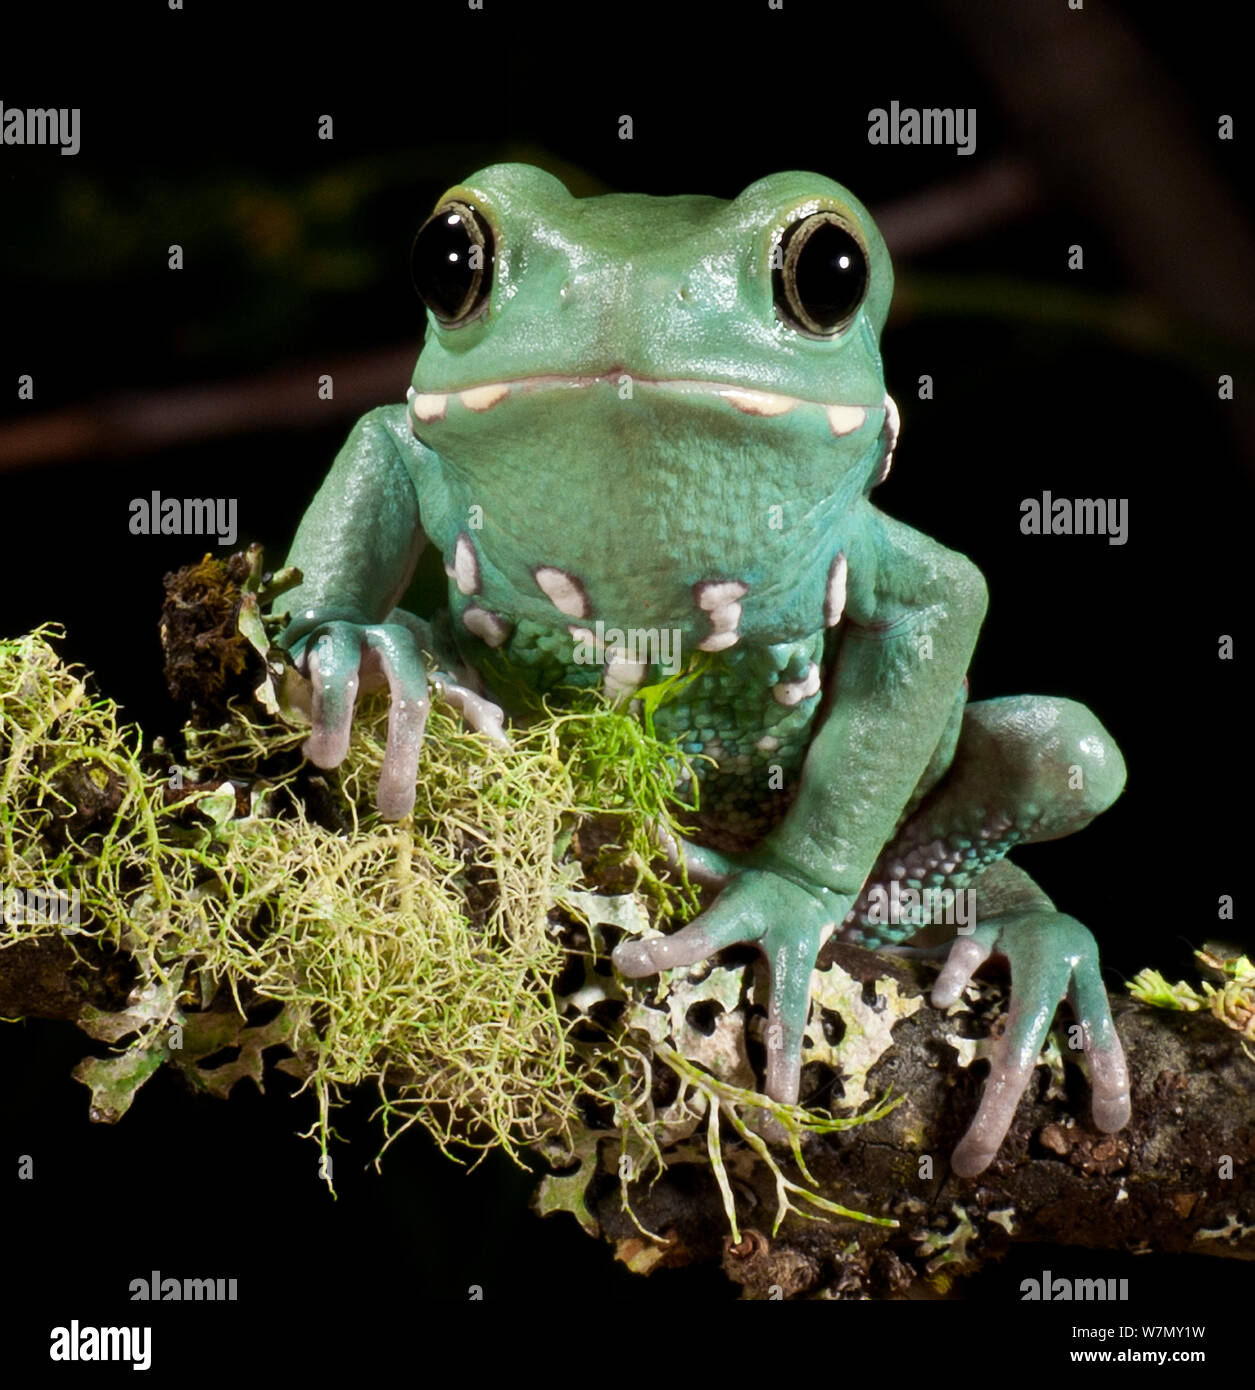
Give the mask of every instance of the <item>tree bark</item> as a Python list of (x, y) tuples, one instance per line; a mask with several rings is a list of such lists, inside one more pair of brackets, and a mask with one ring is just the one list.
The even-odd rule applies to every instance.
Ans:
[[(806, 1142), (803, 1152), (819, 1193), (854, 1210), (900, 1222), (896, 1230), (839, 1219), (808, 1221), (789, 1214), (774, 1238), (775, 1182), (765, 1165), (747, 1151), (730, 1167), (743, 1239), (735, 1245), (709, 1168), (671, 1167), (653, 1186), (641, 1181), (630, 1189), (631, 1208), (646, 1230), (667, 1237), (664, 1244), (646, 1238), (624, 1210), (616, 1175), (599, 1174), (587, 1202), (621, 1259), (639, 1271), (718, 1259), (746, 1298), (928, 1296), (948, 1273), (969, 1273), (1016, 1242), (1255, 1259), (1255, 1062), (1243, 1052), (1241, 1035), (1207, 1013), (1168, 1012), (1116, 997), (1112, 1005), (1133, 1078), (1133, 1117), (1126, 1130), (1104, 1136), (1088, 1124), (1089, 1093), (1078, 1067), (1066, 1066), (1063, 1088), (1045, 1065), (1038, 1068), (998, 1158), (975, 1180), (952, 1175), (947, 1159), (977, 1107), (985, 1066), (961, 1067), (951, 1041), (955, 1021), (929, 1005), (894, 1026), (894, 1046), (869, 1073), (868, 1091), (878, 1096), (891, 1086), (905, 1101), (882, 1121)], [(921, 963), (892, 960), (838, 944), (824, 953), (858, 980), (896, 978), (903, 993), (928, 989), (934, 972)], [(806, 1181), (784, 1161), (787, 1176)]]
[[(905, 1100), (883, 1120), (806, 1142), (804, 1153), (817, 1192), (854, 1210), (899, 1222), (893, 1229), (831, 1217), (809, 1222), (789, 1213), (774, 1237), (775, 1181), (768, 1167), (730, 1133), (723, 1139), (741, 1231), (740, 1243), (732, 1241), (719, 1190), (708, 1165), (674, 1164), (654, 1183), (636, 1182), (628, 1194), (641, 1230), (626, 1210), (617, 1173), (598, 1171), (586, 1195), (587, 1207), (621, 1259), (637, 1272), (717, 1260), (747, 1298), (933, 1296), (950, 1274), (969, 1273), (1016, 1242), (1255, 1259), (1255, 1062), (1243, 1050), (1241, 1035), (1205, 1012), (1164, 1011), (1116, 997), (1113, 1007), (1133, 1078), (1133, 1116), (1129, 1127), (1114, 1136), (1097, 1133), (1087, 1123), (1089, 1092), (1077, 1066), (1065, 1066), (1063, 1087), (1047, 1065), (1038, 1068), (999, 1156), (978, 1179), (962, 1180), (949, 1172), (948, 1157), (977, 1107), (985, 1067), (960, 1065), (952, 1040), (958, 1021), (927, 1005), (895, 1024), (892, 1047), (868, 1074), (868, 1092), (877, 1097), (890, 1087)], [(82, 941), (78, 956), (65, 941), (49, 938), (0, 949), (0, 1015), (77, 1021), (85, 1006), (120, 1010), (130, 981), (124, 960)], [(932, 968), (833, 942), (822, 955), (868, 986), (892, 976), (903, 994), (926, 992)], [(964, 1030), (979, 1039), (1002, 998), (1001, 987), (983, 986), (974, 1014), (962, 1017)], [(806, 1184), (783, 1150), (775, 1155), (792, 1180)]]

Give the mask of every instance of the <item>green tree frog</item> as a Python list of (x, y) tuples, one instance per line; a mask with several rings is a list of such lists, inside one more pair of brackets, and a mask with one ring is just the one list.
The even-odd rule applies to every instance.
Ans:
[[(411, 811), (430, 696), (448, 700), (473, 728), (502, 739), (505, 692), (597, 684), (618, 700), (678, 669), (697, 675), (655, 714), (656, 730), (701, 755), (699, 835), (674, 851), (719, 891), (713, 905), (673, 935), (618, 945), (613, 962), (629, 978), (700, 962), (734, 943), (755, 943), (769, 978), (764, 1093), (781, 1102), (797, 1101), (812, 968), (829, 934), (871, 947), (898, 947), (928, 915), (876, 912), (888, 889), (970, 892), (976, 912), (952, 943), (931, 999), (948, 1007), (992, 952), (1010, 960), (1012, 1000), (977, 1112), (951, 1160), (960, 1176), (980, 1173), (1000, 1149), (1061, 998), (1069, 996), (1086, 1051), (1096, 1126), (1115, 1131), (1130, 1117), (1128, 1076), (1090, 933), (1003, 856), (1014, 846), (1079, 830), (1121, 793), (1126, 769), (1114, 741), (1089, 710), (1065, 699), (1025, 696), (968, 703), (966, 672), (986, 607), (985, 581), (971, 561), (883, 513), (870, 498), (892, 463), (899, 415), (885, 388), (879, 344), (894, 284), (885, 243), (865, 208), (841, 185), (814, 173), (784, 172), (756, 181), (737, 197), (576, 196), (537, 167), (500, 163), (449, 189), (415, 238), (412, 269), (429, 325), (405, 404), (384, 405), (360, 419), (301, 523), (290, 557), (304, 583), (285, 597), (285, 644), (313, 683), (311, 761), (329, 769), (344, 759), (358, 687), (387, 681), (392, 711), (377, 804), (392, 819)], [(422, 654), (438, 651), (431, 628), (400, 604), (426, 540), (444, 556), (453, 651), (429, 677)]]

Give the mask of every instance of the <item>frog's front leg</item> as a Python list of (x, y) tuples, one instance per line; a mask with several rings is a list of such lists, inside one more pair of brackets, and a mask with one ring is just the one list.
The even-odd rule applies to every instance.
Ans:
[(358, 422), (301, 523), (287, 562), (303, 571), (302, 585), (282, 596), (275, 612), (286, 611), (290, 620), (279, 640), (312, 684), (312, 731), (304, 750), (317, 767), (334, 768), (346, 757), (356, 699), (361, 692), (386, 682), (391, 693), (386, 752), (377, 797), (379, 810), (388, 819), (402, 819), (414, 805), (417, 770), (430, 706), (429, 686), (460, 710), (470, 726), (501, 742), (504, 738), (501, 710), (439, 670), (429, 680), (423, 654), (437, 651), (428, 624), (394, 605), (408, 584), (423, 543), (417, 495), (402, 449), (421, 449), (410, 437), (404, 405), (373, 410)]
[(621, 943), (613, 954), (614, 965), (628, 978), (638, 978), (703, 961), (729, 945), (754, 944), (761, 950), (767, 965), (769, 981), (767, 1026), (764, 1035), (767, 1063), (764, 1091), (770, 1098), (791, 1103), (798, 1099), (803, 1035), (808, 1017), (811, 976), (819, 949), (835, 925), (832, 906), (827, 907), (811, 892), (774, 874), (746, 868), (729, 881), (714, 905), (682, 930), (668, 937)]
[(851, 588), (846, 625), (831, 675), (828, 711), (808, 750), (797, 798), (782, 824), (744, 858), (745, 869), (727, 883), (713, 907), (671, 938), (619, 945), (613, 959), (623, 974), (636, 977), (699, 961), (730, 944), (752, 942), (763, 952), (769, 976), (766, 1094), (789, 1104), (798, 1099), (801, 1049), (807, 1018), (811, 971), (826, 934), (842, 924), (946, 733), (986, 606), (985, 582), (970, 561), (877, 512), (864, 518), (862, 555), (850, 559)]

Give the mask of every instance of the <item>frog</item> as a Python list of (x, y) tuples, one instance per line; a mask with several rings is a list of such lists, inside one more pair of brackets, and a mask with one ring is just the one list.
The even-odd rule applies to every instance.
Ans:
[[(327, 770), (344, 760), (360, 691), (386, 684), (391, 704), (377, 807), (391, 821), (411, 813), (431, 699), (443, 700), (483, 737), (501, 741), (520, 698), (595, 688), (622, 709), (665, 680), (678, 692), (653, 710), (657, 734), (689, 753), (695, 813), (684, 837), (665, 836), (670, 857), (714, 897), (678, 930), (619, 942), (612, 963), (626, 980), (700, 966), (731, 946), (756, 946), (766, 974), (762, 1095), (783, 1106), (799, 1103), (813, 971), (829, 938), (884, 951), (908, 951), (945, 917), (946, 891), (974, 905), (946, 941), (931, 1004), (952, 1010), (991, 956), (1010, 963), (1010, 1002), (974, 1114), (949, 1158), (956, 1176), (975, 1179), (1000, 1152), (1064, 997), (1080, 1032), (1095, 1127), (1116, 1132), (1131, 1118), (1129, 1074), (1091, 931), (1057, 906), (1007, 852), (1079, 831), (1121, 795), (1127, 771), (1114, 739), (1084, 704), (1043, 695), (969, 700), (968, 669), (988, 604), (987, 584), (973, 561), (885, 513), (871, 498), (894, 463), (901, 417), (886, 387), (880, 343), (894, 288), (887, 244), (865, 206), (829, 176), (793, 170), (758, 179), (734, 198), (616, 193), (578, 197), (547, 170), (499, 162), (447, 189), (414, 238), (410, 270), (426, 313), (426, 335), (405, 397), (359, 419), (300, 523), (287, 561), (303, 578), (282, 600), (282, 644), (311, 683), (309, 761)], [(448, 604), (438, 622), (419, 619), (408, 591), (424, 544), (442, 556)], [(886, 913), (885, 895), (909, 893), (932, 906)]]

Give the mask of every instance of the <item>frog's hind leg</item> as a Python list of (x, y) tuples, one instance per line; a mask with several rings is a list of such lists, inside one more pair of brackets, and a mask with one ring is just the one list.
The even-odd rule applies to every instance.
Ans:
[(965, 889), (1016, 845), (1062, 838), (1082, 828), (1115, 801), (1124, 786), (1125, 766), (1115, 742), (1088, 708), (1068, 700), (1027, 695), (973, 703), (965, 706), (950, 768), (899, 827), (878, 860), (842, 927), (843, 938), (874, 949), (908, 940), (928, 919), (886, 920), (883, 901), (929, 889)]
[(1058, 838), (1081, 828), (1115, 800), (1124, 785), (1124, 764), (1111, 738), (1088, 710), (1070, 701), (1025, 697), (968, 705), (951, 769), (903, 825), (879, 861), (842, 930), (846, 938), (874, 946), (901, 942), (947, 913), (960, 925), (931, 998), (941, 1008), (955, 1002), (978, 967), (995, 951), (1011, 962), (1012, 990), (1007, 1027), (997, 1045), (978, 1113), (952, 1158), (955, 1171), (967, 1177), (982, 1171), (998, 1150), (1030, 1078), (1059, 1000), (1068, 995), (1080, 1027), (1090, 1075), (1095, 1125), (1106, 1131), (1122, 1128), (1130, 1114), (1127, 1067), (1103, 988), (1094, 938), (1078, 920), (1060, 912), (1026, 873), (1003, 859), (1013, 845)]

